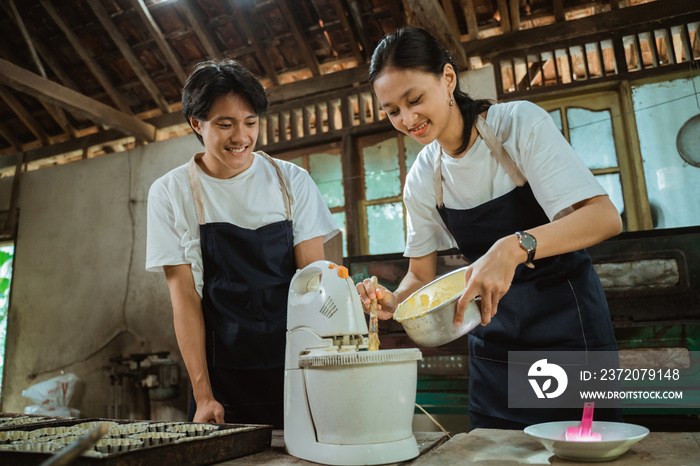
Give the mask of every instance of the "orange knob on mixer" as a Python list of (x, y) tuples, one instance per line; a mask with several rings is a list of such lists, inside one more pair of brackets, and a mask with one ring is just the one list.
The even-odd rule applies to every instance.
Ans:
[(349, 272), (347, 268), (343, 266), (338, 266), (338, 272), (337, 272), (339, 277), (344, 279), (349, 278)]

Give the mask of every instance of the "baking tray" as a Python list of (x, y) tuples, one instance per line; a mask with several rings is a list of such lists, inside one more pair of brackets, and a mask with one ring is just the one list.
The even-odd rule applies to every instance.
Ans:
[[(142, 446), (132, 450), (112, 453), (103, 453), (96, 456), (81, 455), (73, 464), (80, 465), (115, 466), (135, 466), (160, 464), (197, 466), (220, 462), (263, 451), (271, 446), (272, 425), (234, 424), (213, 424), (217, 429), (207, 435), (199, 437), (189, 437), (184, 440), (158, 445)], [(93, 418), (48, 418), (42, 419), (38, 416), (29, 423), (13, 425), (11, 430), (5, 427), (0, 428), (4, 432), (9, 430), (28, 431), (50, 427), (67, 427), (88, 422), (113, 422), (123, 426), (138, 423), (163, 424), (163, 421), (128, 421), (115, 419)], [(0, 464), (4, 465), (31, 466), (39, 465), (58, 452), (19, 451), (0, 449)], [(166, 422), (167, 425), (197, 425), (193, 423)], [(16, 417), (18, 415), (0, 415), (0, 427), (8, 416)]]

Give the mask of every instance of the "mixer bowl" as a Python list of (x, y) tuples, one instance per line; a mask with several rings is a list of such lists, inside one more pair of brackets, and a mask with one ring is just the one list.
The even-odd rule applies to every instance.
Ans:
[(304, 368), (304, 384), (308, 397), (308, 403), (318, 442), (334, 445), (362, 445), (395, 442), (413, 437), (412, 424), (417, 385), (417, 361), (423, 356), (417, 348), (339, 353), (318, 356), (312, 351), (310, 355), (300, 357), (300, 366)]
[(477, 303), (473, 300), (468, 304), (462, 325), (457, 328), (453, 323), (457, 303), (464, 290), (464, 273), (467, 267), (463, 267), (440, 277), (416, 291), (400, 304), (394, 314), (394, 320), (400, 322), (407, 334), (416, 344), (426, 347), (433, 347), (446, 344), (464, 335), (481, 323), (481, 315)]

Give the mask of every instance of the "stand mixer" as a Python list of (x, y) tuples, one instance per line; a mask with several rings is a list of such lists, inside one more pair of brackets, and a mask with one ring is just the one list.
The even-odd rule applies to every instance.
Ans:
[(296, 272), (292, 279), (289, 294), (285, 367), (284, 414), (284, 436), (286, 449), (289, 454), (306, 460), (333, 465), (370, 465), (404, 461), (418, 456), (418, 448), (412, 429), (417, 377), (417, 361), (423, 357), (419, 349), (405, 349), (368, 351), (368, 329), (359, 296), (346, 268), (327, 261), (317, 261)]

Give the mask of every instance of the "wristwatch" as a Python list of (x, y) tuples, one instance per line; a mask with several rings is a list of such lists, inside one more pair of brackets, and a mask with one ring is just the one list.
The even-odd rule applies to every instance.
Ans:
[(528, 233), (519, 231), (514, 233), (519, 237), (519, 244), (522, 249), (526, 251), (528, 255), (526, 260), (525, 265), (530, 268), (534, 268), (533, 262), (536, 250), (537, 244), (535, 237)]

